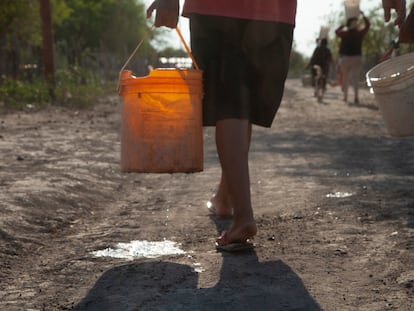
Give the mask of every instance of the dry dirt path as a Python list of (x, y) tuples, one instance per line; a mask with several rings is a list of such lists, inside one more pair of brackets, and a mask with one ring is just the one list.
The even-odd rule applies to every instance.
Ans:
[[(211, 128), (205, 131), (205, 171), (197, 174), (122, 174), (119, 170), (119, 135), (120, 117), (117, 99), (108, 100), (89, 110), (77, 111), (54, 107), (36, 112), (0, 112), (0, 310), (278, 310), (414, 310), (414, 138), (389, 138), (373, 97), (364, 89), (360, 105), (344, 105), (338, 88), (330, 88), (323, 103), (317, 103), (310, 88), (303, 88), (299, 80), (289, 80), (282, 107), (271, 130), (255, 128), (251, 154), (251, 176), (253, 201), (259, 229), (254, 252), (238, 255), (216, 253), (213, 239), (229, 224), (210, 215), (204, 204), (215, 191), (218, 171)], [(121, 259), (91, 256), (91, 252), (134, 240), (162, 241), (167, 239), (176, 242), (185, 253), (152, 258)]]

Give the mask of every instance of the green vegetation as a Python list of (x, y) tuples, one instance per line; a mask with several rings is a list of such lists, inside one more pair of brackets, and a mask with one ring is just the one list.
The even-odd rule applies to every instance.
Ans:
[(2, 99), (4, 104), (9, 107), (22, 108), (29, 106), (30, 108), (34, 105), (40, 106), (44, 105), (49, 102), (50, 98), (48, 91), (47, 84), (42, 80), (37, 80), (33, 82), (28, 82), (16, 80), (9, 78), (3, 78), (0, 87), (0, 99)]
[(288, 76), (291, 78), (298, 78), (305, 73), (305, 68), (309, 60), (306, 58), (301, 54), (295, 50), (295, 45), (293, 45), (293, 49), (291, 53), (290, 62), (289, 72)]
[[(103, 0), (99, 1), (85, 0), (51, 0), (55, 71), (53, 79), (53, 89), (46, 83), (43, 72), (43, 63), (41, 20), (39, 1), (13, 0), (3, 0), (0, 12), (0, 105), (18, 108), (29, 106), (41, 106), (49, 103), (70, 105), (85, 106), (96, 101), (96, 97), (108, 92), (115, 92), (119, 70), (139, 40), (149, 29), (145, 15), (144, 5), (138, 0)], [(159, 57), (149, 41), (143, 44), (137, 57), (130, 65), (139, 73), (146, 73), (148, 65)]]
[[(141, 0), (38, 0), (34, 1), (20, 0), (2, 0), (0, 14), (0, 106), (20, 108), (28, 105), (40, 106), (48, 104), (87, 106), (95, 102), (97, 97), (109, 92), (115, 93), (119, 71), (140, 39), (148, 33), (149, 27), (145, 14), (145, 7)], [(382, 9), (379, 2), (377, 7), (365, 13), (370, 19), (372, 26), (363, 44), (366, 70), (377, 63), (390, 46), (391, 42), (397, 35), (397, 28), (384, 24)], [(161, 52), (155, 48), (163, 39), (164, 30), (156, 29), (150, 34), (149, 39), (144, 41), (138, 53), (129, 66), (137, 76), (147, 74), (150, 66), (157, 68), (159, 57), (186, 57), (186, 52), (181, 49), (174, 49), (163, 43), (164, 48)], [(51, 3), (54, 63), (52, 83), (44, 78), (45, 63), (42, 26), (41, 3)], [(308, 60), (293, 48), (290, 63), (289, 77), (298, 77), (304, 73)], [(326, 18), (326, 24), (330, 25), (332, 32), (344, 19), (343, 13), (334, 12)], [(330, 46), (336, 60), (339, 41), (333, 34), (330, 41)], [(414, 50), (412, 46), (402, 44), (398, 54)]]

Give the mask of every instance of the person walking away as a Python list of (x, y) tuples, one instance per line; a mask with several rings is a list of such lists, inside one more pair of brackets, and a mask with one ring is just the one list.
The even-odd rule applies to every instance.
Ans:
[[(322, 97), (326, 90), (326, 85), (332, 60), (332, 55), (331, 51), (328, 46), (328, 40), (325, 38), (321, 39), (319, 44), (314, 50), (308, 65), (307, 64), (307, 68), (311, 70), (312, 84), (315, 89), (315, 96), (317, 96), (316, 91), (318, 88), (322, 88)], [(318, 77), (318, 79), (315, 78)]]
[[(250, 184), (248, 157), (253, 124), (264, 127), (271, 127), (282, 98), (289, 65), (296, 11), (297, 0), (257, 0), (253, 1), (229, 0), (224, 1), (218, 0), (201, 1), (197, 0), (185, 0), (182, 14), (190, 19), (190, 31), (192, 52), (199, 66), (203, 71), (203, 125), (215, 127), (216, 146), (221, 168), (221, 175), (217, 191), (211, 200), (216, 216), (232, 216), (232, 223), (229, 229), (221, 234), (216, 240), (217, 249), (226, 251), (239, 250), (252, 247), (248, 240), (256, 235), (257, 229), (252, 206)], [(167, 26), (173, 28), (177, 25), (179, 0), (155, 0), (146, 12), (149, 18), (156, 9), (155, 26)]]
[(348, 103), (348, 89), (351, 82), (354, 90), (354, 102), (359, 104), (359, 79), (362, 67), (362, 45), (364, 37), (368, 32), (370, 27), (370, 23), (367, 17), (361, 12), (364, 22), (364, 27), (359, 30), (358, 23), (358, 18), (354, 17), (348, 19), (346, 25), (342, 25), (337, 28), (335, 32), (337, 36), (341, 39), (339, 51), (342, 76), (342, 88), (344, 95), (344, 101)]

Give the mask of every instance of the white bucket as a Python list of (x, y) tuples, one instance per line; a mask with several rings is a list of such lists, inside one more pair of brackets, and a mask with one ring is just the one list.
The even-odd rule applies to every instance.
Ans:
[(377, 65), (367, 72), (366, 77), (367, 83), (375, 97), (390, 135), (399, 137), (410, 136), (414, 136), (414, 52), (393, 58)]
[(319, 39), (327, 39), (328, 37), (329, 32), (330, 28), (329, 26), (321, 26), (320, 30)]
[(347, 20), (350, 18), (358, 18), (360, 14), (360, 1), (358, 0), (346, 0), (344, 1), (345, 11), (345, 15)]

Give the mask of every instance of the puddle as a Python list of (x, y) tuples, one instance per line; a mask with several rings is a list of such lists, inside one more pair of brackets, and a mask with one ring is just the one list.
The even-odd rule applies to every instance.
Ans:
[(334, 192), (336, 193), (331, 193), (326, 195), (327, 198), (345, 198), (350, 197), (354, 195), (353, 193), (343, 192)]
[(167, 255), (174, 255), (185, 254), (185, 251), (184, 251), (178, 247), (176, 242), (166, 240), (164, 241), (153, 242), (144, 240), (140, 241), (136, 240), (129, 243), (119, 243), (112, 248), (108, 248), (92, 252), (91, 254), (96, 257), (108, 257), (125, 259), (148, 258), (155, 258)]
[(193, 272), (194, 271), (196, 273), (201, 273), (206, 271), (204, 270), (206, 269), (202, 268), (201, 263), (197, 263), (197, 262), (193, 264), (194, 266)]

